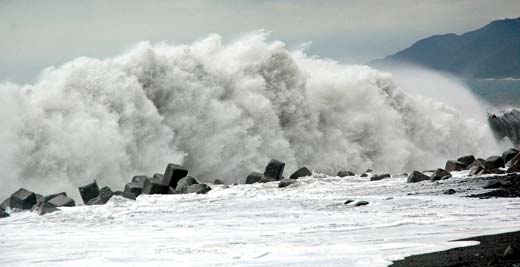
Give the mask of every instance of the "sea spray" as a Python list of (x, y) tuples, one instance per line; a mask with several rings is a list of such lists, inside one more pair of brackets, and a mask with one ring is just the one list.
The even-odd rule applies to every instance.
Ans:
[(497, 139), (502, 140), (508, 140), (514, 144), (517, 148), (520, 144), (520, 110), (512, 108), (508, 108), (510, 109), (505, 109), (498, 112), (488, 114), (488, 120), (490, 125), (494, 132)]
[(36, 83), (30, 85), (0, 84), (0, 95), (2, 126), (0, 141), (3, 186), (0, 193), (5, 195), (22, 185), (41, 192), (67, 190), (96, 178), (100, 183), (120, 188), (132, 175), (160, 173), (169, 161), (181, 163), (195, 176), (210, 181), (217, 178), (230, 182), (243, 181), (248, 172), (261, 170), (271, 157), (286, 161), (286, 171), (290, 172), (303, 165), (322, 171), (331, 172), (343, 169), (361, 171), (367, 168), (392, 172), (442, 166), (444, 160), (469, 153), (486, 154), (496, 152), (497, 146), (485, 122), (461, 117), (455, 110), (433, 99), (404, 93), (394, 86), (391, 75), (363, 66), (347, 66), (331, 60), (307, 56), (303, 51), (290, 51), (279, 41), (266, 41), (267, 34), (255, 32), (228, 44), (223, 44), (220, 36), (213, 35), (189, 45), (156, 44), (142, 43), (124, 54), (107, 59), (79, 58), (58, 67), (44, 70)]

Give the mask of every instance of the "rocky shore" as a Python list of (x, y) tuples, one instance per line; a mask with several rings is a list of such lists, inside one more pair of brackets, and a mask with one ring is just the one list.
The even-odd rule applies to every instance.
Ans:
[[(285, 162), (272, 158), (267, 164), (263, 172), (253, 171), (244, 179), (246, 184), (274, 184), (281, 190), (298, 186), (300, 178), (318, 180), (331, 178), (349, 180), (363, 179), (364, 182), (377, 183), (395, 178), (406, 176), (402, 192), (407, 196), (420, 194), (433, 195), (443, 194), (482, 199), (511, 197), (515, 198), (520, 196), (520, 150), (510, 149), (499, 156), (493, 156), (483, 159), (468, 155), (447, 161), (444, 167), (425, 171), (414, 170), (408, 174), (392, 175), (369, 170), (359, 174), (349, 170), (339, 170), (336, 174), (328, 175), (315, 172), (306, 167), (301, 167), (286, 178), (284, 174)], [(106, 186), (100, 188), (96, 180), (78, 188), (83, 204), (89, 206), (104, 205), (114, 196), (125, 198), (131, 201), (142, 195), (206, 194), (216, 186), (221, 190), (228, 190), (237, 185), (227, 185), (218, 179), (211, 183), (202, 183), (196, 178), (189, 175), (189, 171), (181, 165), (169, 163), (163, 173), (157, 173), (151, 176), (137, 175), (131, 178), (121, 191), (114, 191)], [(517, 266), (520, 261), (518, 256), (519, 232), (508, 234), (478, 237), (467, 240), (481, 241), (480, 245), (409, 257), (401, 261), (395, 262), (393, 266)], [(68, 196), (66, 192), (52, 194), (45, 196), (20, 188), (0, 204), (0, 217), (8, 217), (9, 213), (30, 210), (40, 215), (57, 212), (63, 207), (76, 207), (76, 201)], [(373, 204), (365, 199), (345, 198), (335, 205), (341, 205), (347, 208), (360, 209)], [(391, 201), (391, 197), (386, 200)]]
[[(195, 178), (188, 175), (188, 170), (179, 165), (170, 163), (167, 166), (164, 174), (154, 174), (152, 178), (144, 175), (138, 175), (133, 177), (130, 182), (125, 185), (123, 191), (112, 191), (111, 187), (105, 186), (100, 189), (96, 180), (91, 183), (79, 187), (78, 189), (84, 205), (102, 205), (107, 203), (112, 197), (117, 196), (129, 199), (134, 200), (141, 194), (187, 194), (191, 193), (204, 194), (210, 191), (211, 187), (206, 184), (200, 182)], [(30, 210), (40, 215), (51, 213), (60, 210), (59, 207), (73, 207), (77, 205), (73, 199), (68, 197), (66, 192), (52, 194), (45, 196), (28, 190), (24, 188), (20, 188), (0, 204), (0, 218), (10, 216), (5, 210), (21, 211), (26, 210)]]
[[(407, 175), (407, 183), (417, 183), (426, 181), (435, 182), (451, 179), (453, 172), (466, 171), (468, 176), (473, 180), (487, 180), (482, 189), (493, 189), (483, 193), (467, 195), (470, 197), (484, 198), (497, 197), (520, 197), (520, 151), (514, 148), (505, 151), (499, 156), (491, 156), (485, 159), (476, 158), (472, 155), (466, 155), (453, 160), (447, 160), (444, 168), (422, 171), (415, 170)], [(114, 195), (134, 200), (141, 194), (206, 194), (212, 189), (208, 184), (199, 182), (196, 178), (188, 175), (188, 170), (181, 165), (169, 163), (163, 173), (157, 173), (150, 177), (143, 175), (135, 175), (122, 191), (114, 191), (106, 186), (100, 189), (96, 181), (78, 188), (84, 205), (101, 205), (107, 203)], [(72, 207), (76, 205), (75, 201), (64, 192), (44, 196), (23, 188), (21, 188), (0, 204), (0, 218), (9, 216), (8, 210), (31, 210), (40, 215), (58, 211), (60, 207)], [(279, 188), (289, 187), (300, 177), (313, 176), (313, 172), (306, 167), (301, 167), (287, 178), (284, 177), (285, 162), (275, 159), (271, 159), (266, 166), (264, 172), (251, 172), (245, 179), (245, 184), (277, 182)], [(369, 168), (358, 177), (368, 177), (370, 181), (377, 181), (392, 178), (390, 174), (378, 174)], [(356, 177), (355, 173), (349, 170), (339, 170), (335, 176), (343, 178)], [(450, 188), (445, 190), (443, 194), (456, 194), (457, 190)], [(355, 207), (370, 204), (362, 201), (354, 203)], [(220, 180), (216, 179), (213, 184), (218, 185), (225, 184)], [(352, 200), (346, 200), (344, 204), (351, 204)], [(316, 174), (315, 177), (319, 178), (321, 174)]]

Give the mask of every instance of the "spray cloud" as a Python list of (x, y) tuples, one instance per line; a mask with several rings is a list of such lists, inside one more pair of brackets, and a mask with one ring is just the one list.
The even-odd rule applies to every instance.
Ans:
[(104, 59), (78, 58), (59, 67), (44, 70), (34, 85), (0, 84), (1, 117), (3, 129), (0, 133), (0, 146), (4, 185), (2, 194), (7, 194), (20, 186), (43, 191), (69, 190), (96, 177), (103, 184), (120, 187), (134, 174), (161, 172), (168, 162), (179, 162), (189, 168), (191, 174), (205, 180), (219, 178), (229, 182), (242, 180), (249, 171), (261, 170), (270, 157), (285, 160), (288, 173), (303, 165), (322, 171), (336, 171), (343, 168), (361, 171), (367, 168), (393, 172), (441, 166), (445, 159), (468, 153), (483, 154), (496, 150), (497, 146), (486, 124), (472, 118), (465, 118), (453, 108), (430, 98), (405, 93), (396, 87), (390, 74), (378, 71), (366, 66), (349, 66), (330, 60), (307, 56), (303, 51), (290, 51), (280, 41), (268, 42), (266, 33), (256, 32), (224, 45), (219, 35), (213, 35), (189, 45), (151, 44), (145, 42), (119, 56)]

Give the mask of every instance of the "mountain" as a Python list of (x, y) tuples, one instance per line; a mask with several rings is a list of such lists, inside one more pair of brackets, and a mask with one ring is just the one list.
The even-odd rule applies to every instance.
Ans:
[(465, 33), (461, 35), (453, 34), (435, 35), (421, 40), (415, 43), (410, 47), (387, 57), (369, 62), (372, 66), (385, 68), (399, 62), (410, 63), (427, 67), (432, 69), (449, 72), (461, 76), (471, 78), (497, 78), (520, 77), (520, 18), (508, 19), (494, 21), (477, 30)]

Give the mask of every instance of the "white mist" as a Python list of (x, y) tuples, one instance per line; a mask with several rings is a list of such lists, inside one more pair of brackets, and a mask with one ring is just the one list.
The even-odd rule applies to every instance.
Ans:
[[(96, 178), (100, 184), (119, 188), (134, 175), (162, 172), (169, 161), (183, 163), (193, 175), (208, 181), (218, 178), (228, 182), (241, 181), (249, 171), (260, 171), (271, 157), (287, 162), (286, 176), (299, 166), (305, 165), (311, 168), (329, 172), (345, 169), (360, 171), (370, 167), (380, 171), (396, 172), (442, 166), (446, 159), (470, 153), (485, 155), (498, 152), (498, 148), (486, 124), (471, 110), (474, 104), (468, 104), (469, 110), (456, 108), (457, 101), (467, 101), (459, 95), (453, 104), (447, 99), (436, 100), (423, 96), (436, 88), (446, 88), (436, 80), (428, 80), (429, 87), (414, 92), (414, 84), (398, 77), (396, 86), (391, 75), (363, 66), (346, 66), (334, 61), (307, 56), (302, 51), (290, 51), (280, 42), (266, 42), (266, 34), (255, 32), (229, 44), (223, 44), (219, 35), (213, 35), (189, 45), (152, 44), (142, 43), (125, 54), (105, 59), (79, 58), (59, 67), (46, 69), (34, 85), (0, 84), (0, 101), (5, 102), (0, 112), (4, 127), (0, 136), (3, 172), (1, 195), (7, 195), (21, 185), (43, 193), (61, 190), (75, 192), (77, 186)], [(455, 105), (451, 108), (441, 101)], [(398, 87), (402, 84), (406, 94)]]

